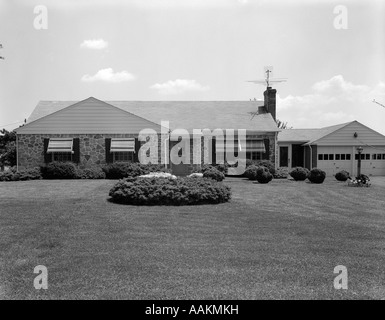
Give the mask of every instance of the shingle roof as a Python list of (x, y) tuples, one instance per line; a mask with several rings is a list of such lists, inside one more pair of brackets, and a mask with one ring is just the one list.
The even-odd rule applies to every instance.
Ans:
[(299, 129), (285, 129), (281, 131), (278, 135), (278, 142), (300, 142), (309, 144), (347, 125), (352, 122), (345, 123), (326, 127), (321, 128)]
[[(104, 101), (107, 103), (158, 124), (162, 121), (170, 121), (170, 129), (181, 128), (189, 130), (209, 128), (210, 129), (220, 128), (223, 129), (243, 129), (257, 131), (263, 131), (276, 132), (280, 131), (270, 113), (263, 113), (253, 116), (252, 113), (258, 111), (258, 107), (263, 105), (263, 101)], [(54, 112), (60, 110), (76, 103), (78, 101), (40, 101), (28, 119), (27, 125), (31, 122)]]

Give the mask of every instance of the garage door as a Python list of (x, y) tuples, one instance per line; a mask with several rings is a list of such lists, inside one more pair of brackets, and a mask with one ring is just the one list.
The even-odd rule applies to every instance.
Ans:
[[(353, 177), (357, 174), (357, 170), (358, 154), (356, 154), (356, 148), (348, 147), (330, 147), (318, 146), (317, 154), (317, 167), (325, 171), (328, 176), (331, 176), (342, 170), (349, 171)], [(370, 147), (364, 148), (361, 157), (361, 171), (362, 173), (370, 176), (385, 175), (385, 146), (377, 149), (369, 148)]]
[(317, 149), (318, 154), (317, 157), (317, 168), (321, 169), (321, 170), (325, 171), (328, 176), (331, 176), (342, 170), (345, 170), (352, 173), (353, 163), (352, 147), (320, 147), (320, 145)]

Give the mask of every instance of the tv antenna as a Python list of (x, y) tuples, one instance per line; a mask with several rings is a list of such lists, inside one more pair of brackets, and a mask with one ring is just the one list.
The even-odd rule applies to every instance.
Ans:
[(273, 78), (273, 67), (271, 66), (265, 66), (264, 68), (264, 72), (266, 76), (265, 79), (261, 80), (254, 80), (248, 81), (246, 82), (251, 82), (257, 84), (262, 84), (268, 86), (266, 87), (271, 87), (271, 84), (274, 83), (286, 82), (287, 80), (287, 78)]
[(373, 99), (372, 103), (373, 102), (385, 108), (385, 105), (382, 104), (378, 102), (374, 99)]

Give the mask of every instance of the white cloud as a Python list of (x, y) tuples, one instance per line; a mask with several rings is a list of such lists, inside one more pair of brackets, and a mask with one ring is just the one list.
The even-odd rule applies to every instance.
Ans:
[(102, 39), (94, 39), (92, 40), (84, 40), (83, 43), (81, 43), (80, 47), (82, 48), (86, 48), (90, 49), (99, 50), (104, 49), (108, 47), (108, 42)]
[(151, 86), (150, 88), (158, 90), (159, 93), (163, 95), (172, 95), (179, 94), (187, 92), (199, 92), (206, 91), (210, 89), (209, 86), (204, 86), (200, 84), (195, 80), (181, 79), (177, 79), (173, 81), (171, 80), (161, 84), (158, 83)]
[(380, 82), (372, 87), (366, 85), (354, 84), (345, 80), (342, 75), (337, 75), (329, 79), (317, 82), (312, 87), (312, 92), (301, 96), (294, 96), (290, 95), (284, 98), (277, 95), (277, 117), (281, 120), (287, 122), (295, 128), (303, 128), (329, 126), (354, 120), (360, 121), (378, 131), (384, 132), (383, 127), (382, 120), (385, 116), (384, 110), (372, 103), (373, 99), (380, 101), (385, 101), (385, 82)]
[(107, 69), (102, 69), (98, 71), (95, 75), (91, 76), (87, 74), (82, 77), (81, 80), (85, 82), (90, 82), (101, 81), (115, 83), (123, 82), (127, 81), (131, 81), (135, 79), (134, 75), (126, 71), (114, 72), (112, 68), (105, 68)]

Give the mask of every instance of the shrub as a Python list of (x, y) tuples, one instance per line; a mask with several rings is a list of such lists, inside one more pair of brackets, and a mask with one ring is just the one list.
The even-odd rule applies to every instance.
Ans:
[(204, 164), (198, 169), (194, 171), (197, 173), (203, 173), (208, 170), (215, 169), (223, 173), (223, 174), (227, 174), (228, 170), (228, 164)]
[(348, 171), (343, 170), (341, 171), (340, 171), (335, 174), (335, 178), (339, 181), (343, 181), (344, 182), (348, 180), (346, 179), (348, 179), (350, 175)]
[(274, 175), (276, 170), (275, 169), (275, 165), (269, 160), (251, 160), (247, 159), (246, 162), (246, 168), (248, 168), (250, 166), (257, 166), (255, 167), (263, 166), (269, 169), (269, 172), (273, 175)]
[(281, 167), (277, 168), (274, 175), (272, 176), (276, 179), (287, 179), (287, 178), (289, 175), (289, 169), (286, 167)]
[(257, 171), (258, 167), (254, 165), (250, 165), (252, 166), (247, 167), (243, 175), (250, 180), (256, 180), (257, 176)]
[(225, 179), (225, 175), (221, 172), (215, 168), (212, 168), (203, 172), (203, 177), (205, 178), (209, 178), (218, 181), (223, 181)]
[(34, 180), (41, 179), (41, 177), (40, 168), (33, 168), (29, 169), (21, 170), (18, 172), (16, 172), (16, 169), (11, 168), (10, 170), (2, 172), (0, 172), (0, 181), (21, 181)]
[(131, 163), (119, 162), (115, 162), (117, 163), (110, 164), (103, 167), (102, 169), (105, 173), (107, 179), (120, 179), (128, 177), (135, 177), (147, 174), (151, 172), (169, 172), (163, 165), (149, 164)]
[(187, 176), (189, 178), (203, 178), (203, 173), (201, 173), (195, 172)]
[(77, 178), (82, 179), (105, 179), (106, 175), (100, 167), (90, 167), (92, 168), (78, 169), (76, 173), (77, 174)]
[(52, 162), (40, 168), (43, 179), (76, 179), (77, 177), (76, 168), (74, 164), (69, 162)]
[(324, 179), (325, 181), (326, 174), (325, 172), (319, 169), (315, 168), (311, 170), (308, 176), (309, 181), (313, 182), (311, 183), (316, 183), (318, 184), (323, 183)]
[(231, 189), (220, 182), (210, 179), (203, 178), (201, 179), (181, 178), (175, 179), (150, 178), (131, 178), (121, 180), (110, 190), (109, 194), (114, 202), (136, 205), (190, 205), (216, 203), (220, 203), (229, 201), (231, 194)]
[(301, 167), (296, 167), (290, 172), (290, 176), (291, 176), (297, 181), (304, 181), (308, 177), (309, 171), (308, 169)]
[(269, 182), (272, 180), (273, 176), (270, 172), (269, 169), (263, 166), (261, 166), (257, 168), (256, 175), (256, 179), (259, 183), (263, 183), (264, 184)]

